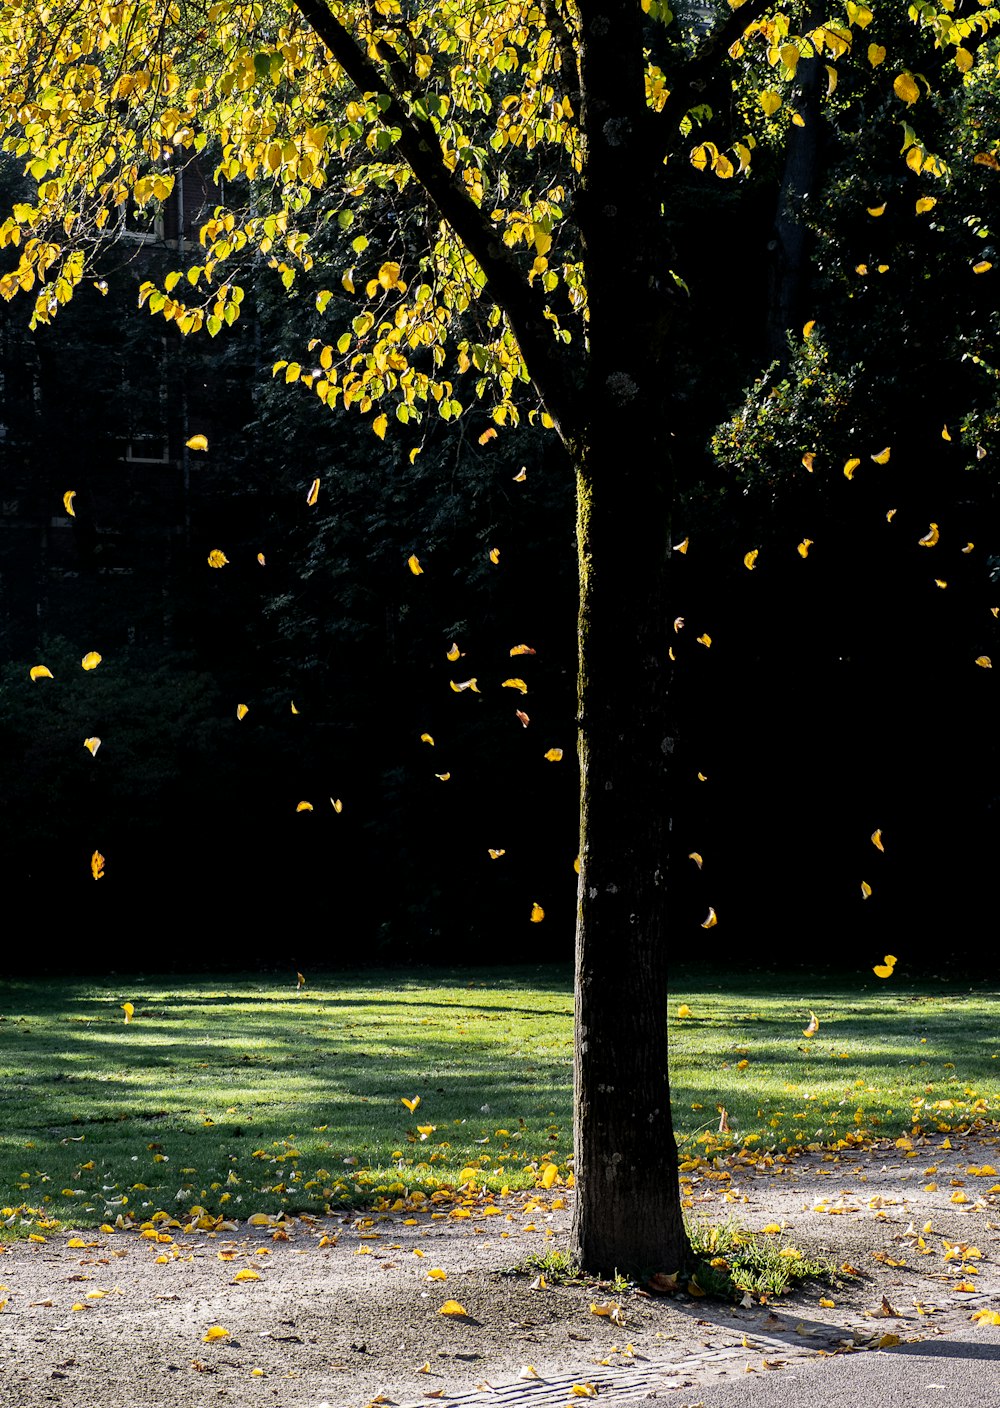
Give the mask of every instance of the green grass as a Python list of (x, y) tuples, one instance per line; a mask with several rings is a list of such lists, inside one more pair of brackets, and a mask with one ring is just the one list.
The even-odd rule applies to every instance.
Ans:
[(837, 1264), (827, 1258), (814, 1257), (785, 1241), (778, 1243), (768, 1238), (757, 1237), (733, 1222), (709, 1225), (695, 1223), (689, 1226), (692, 1248), (702, 1262), (696, 1273), (698, 1285), (710, 1295), (738, 1299), (747, 1291), (756, 1298), (772, 1299), (785, 1293), (800, 1283), (816, 1280), (831, 1282), (837, 1277)]
[[(534, 1187), (539, 1161), (547, 1154), (565, 1177), (571, 1138), (571, 990), (565, 970), (539, 968), (463, 974), (427, 971), (313, 976), (301, 994), (285, 980), (248, 976), (20, 981), (0, 987), (0, 1203), (14, 1231), (28, 1226), (18, 1208), (32, 1208), (71, 1227), (96, 1226), (120, 1213), (185, 1212), (193, 1205), (239, 1217), (385, 1199), (456, 1184), (467, 1167), (479, 1167), (479, 1187)], [(899, 1134), (916, 1121), (943, 1130), (998, 1116), (1000, 1061), (997, 993), (983, 990), (921, 992), (867, 978), (814, 981), (716, 977), (678, 974), (671, 999), (674, 1103), (682, 1156), (706, 1156), (741, 1144), (752, 1150)], [(821, 1020), (816, 1037), (802, 1037), (811, 1007)], [(719, 1104), (728, 1109), (731, 1135), (718, 1135)], [(422, 1102), (412, 1116), (400, 1100), (418, 1095)], [(125, 1000), (136, 1006), (132, 1024), (122, 1021)], [(680, 1002), (689, 1004), (691, 1017), (675, 1018)]]

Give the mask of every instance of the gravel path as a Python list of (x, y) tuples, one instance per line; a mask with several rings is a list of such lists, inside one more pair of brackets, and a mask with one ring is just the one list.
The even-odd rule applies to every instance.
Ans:
[[(773, 1305), (734, 1307), (631, 1290), (620, 1296), (597, 1284), (533, 1287), (533, 1276), (503, 1274), (513, 1265), (564, 1244), (571, 1209), (553, 1194), (509, 1197), (490, 1215), (478, 1200), (451, 1211), (377, 1214), (186, 1234), (159, 1241), (132, 1231), (106, 1235), (78, 1232), (10, 1245), (0, 1255), (1, 1402), (26, 1408), (200, 1408), (230, 1401), (252, 1408), (362, 1408), (369, 1403), (568, 1404), (574, 1385), (595, 1384), (608, 1402), (710, 1403), (711, 1387), (749, 1369), (762, 1375), (819, 1354), (872, 1345), (889, 1332), (905, 1342), (968, 1330), (974, 1310), (1000, 1308), (1000, 1174), (1000, 1138), (993, 1132), (823, 1156), (819, 1152), (769, 1166), (704, 1165), (686, 1170), (690, 1215), (714, 1222), (730, 1219), (811, 1251), (822, 1251), (855, 1268), (836, 1289), (809, 1287)], [(622, 1325), (590, 1308), (620, 1304)], [(448, 1300), (457, 1301), (467, 1314), (440, 1314)]]

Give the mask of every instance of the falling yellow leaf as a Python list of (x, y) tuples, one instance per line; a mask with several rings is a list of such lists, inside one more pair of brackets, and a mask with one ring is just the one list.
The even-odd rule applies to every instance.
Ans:
[(75, 509), (73, 505), (73, 501), (76, 496), (76, 491), (70, 490), (63, 495), (63, 504), (66, 512), (70, 517), (75, 517)]
[(460, 1303), (452, 1299), (448, 1299), (438, 1310), (438, 1314), (450, 1316), (467, 1316), (468, 1312)]
[(479, 693), (477, 680), (477, 676), (462, 682), (449, 681), (451, 689), (455, 692), (461, 692), (468, 690)]
[(820, 1025), (819, 1020), (814, 1012), (810, 1010), (810, 1020), (807, 1028), (803, 1029), (803, 1035), (807, 1037), (811, 1037), (815, 1035), (818, 1030)]
[(84, 740), (84, 747), (88, 749), (92, 756), (96, 756), (96, 754), (101, 745), (102, 740), (98, 737), (94, 736)]
[(544, 908), (535, 901), (532, 906), (530, 917), (530, 922), (534, 923), (538, 923), (542, 922), (545, 916)]
[(755, 569), (756, 561), (760, 550), (755, 548), (745, 554), (743, 561), (746, 568), (751, 571)]
[(95, 881), (104, 878), (105, 857), (96, 849), (91, 858), (91, 864), (92, 874)]
[(478, 442), (480, 446), (484, 446), (491, 440), (497, 437), (497, 430), (493, 427), (488, 427), (478, 438)]
[(525, 644), (520, 644), (510, 648), (509, 655), (515, 657), (525, 655), (535, 655), (537, 650)]
[(801, 462), (808, 472), (812, 473), (814, 470), (815, 452), (808, 452), (803, 455)]
[(981, 260), (972, 266), (973, 273), (979, 275), (988, 272), (993, 266), (991, 261), (987, 260)]
[(797, 546), (797, 552), (803, 559), (807, 558), (811, 546), (812, 546), (815, 541), (805, 537)]
[(237, 719), (241, 721), (246, 716), (249, 711), (248, 706), (242, 702), (237, 705), (236, 711)]
[(880, 852), (884, 852), (884, 846), (882, 840), (882, 835), (881, 828), (877, 828), (871, 835), (871, 839), (872, 843)]
[(975, 663), (982, 668), (992, 668), (991, 658), (985, 655), (981, 655), (975, 659)]
[(966, 555), (971, 553), (974, 549), (974, 543), (970, 541), (961, 549), (961, 552)]
[(343, 804), (341, 799), (331, 797), (330, 801), (334, 811), (338, 814), (341, 814), (343, 810)]
[(499, 564), (500, 556), (500, 550), (494, 546), (489, 552), (489, 560), (495, 565)]
[(221, 549), (212, 549), (208, 555), (207, 561), (209, 566), (213, 568), (221, 568), (228, 564), (228, 559)]
[(303, 800), (298, 803), (296, 807), (296, 812), (314, 811), (313, 804), (308, 801)]
[(85, 671), (90, 671), (96, 668), (102, 661), (102, 656), (97, 652), (93, 651), (88, 653), (82, 658), (81, 665)]
[(708, 780), (706, 775), (700, 772), (696, 774), (698, 780), (701, 782), (705, 782)]
[(815, 325), (816, 319), (811, 319), (804, 324), (802, 331), (803, 338), (807, 340), (811, 338)]
[(940, 535), (937, 523), (932, 522), (927, 533), (919, 540), (919, 545), (927, 547), (935, 546), (938, 543)]
[(295, 701), (291, 699), (290, 704), (290, 712), (294, 715), (299, 715), (300, 711), (296, 705)]
[(886, 521), (891, 522), (895, 515), (897, 511), (894, 507), (893, 509), (888, 510), (886, 516)]
[(683, 555), (687, 553), (690, 541), (689, 537), (686, 537), (680, 544), (674, 545), (673, 550)]
[(313, 480), (307, 495), (307, 505), (312, 506), (317, 504), (320, 486), (320, 480), (318, 477)]
[(710, 906), (706, 920), (702, 922), (701, 927), (707, 929), (714, 927), (717, 923), (717, 916), (714, 907)]
[(498, 859), (506, 854), (506, 850), (503, 848), (497, 849), (489, 848), (488, 853), (491, 859)]
[(262, 566), (266, 566), (266, 561), (265, 556), (262, 552), (257, 554), (257, 562)]
[(32, 681), (36, 681), (42, 678), (54, 678), (50, 670), (45, 665), (36, 665), (30, 669), (29, 674)]
[(431, 746), (435, 746), (433, 737), (428, 733), (422, 733), (419, 740)]
[(462, 653), (456, 643), (453, 642), (446, 654), (447, 659), (452, 662), (460, 658)]
[(867, 207), (867, 213), (873, 217), (879, 217), (885, 212), (886, 204), (884, 203), (877, 207)]
[(416, 555), (412, 555), (407, 559), (407, 564), (410, 570), (413, 575), (421, 575), (424, 571)]
[(701, 870), (703, 866), (703, 858), (701, 854), (696, 852), (688, 853), (688, 858), (694, 862), (699, 870)]
[(855, 471), (861, 462), (859, 458), (849, 458), (845, 463), (843, 470), (844, 476), (850, 480), (852, 479)]
[(861, 881), (861, 890), (863, 898), (866, 899), (870, 897), (872, 893), (872, 887), (865, 881)]
[(122, 1009), (125, 1015), (124, 1020), (124, 1024), (130, 1024), (134, 1013), (134, 1005), (130, 1002), (126, 1002), (122, 1004)]
[(896, 76), (893, 83), (893, 89), (897, 97), (901, 99), (907, 106), (911, 105), (919, 99), (919, 90), (913, 76), (905, 71)]
[(680, 1004), (677, 1010), (677, 1017), (680, 1019), (685, 1019), (692, 1016), (692, 1011), (686, 1003), (684, 1004)]
[(203, 1342), (209, 1343), (227, 1338), (231, 1335), (229, 1330), (219, 1325), (214, 1325), (209, 1328), (203, 1338)]
[(563, 750), (557, 747), (553, 747), (546, 751), (544, 755), (543, 755), (546, 760), (553, 762), (562, 760), (563, 756)]
[(935, 581), (935, 585), (942, 589), (947, 589), (947, 581), (943, 579), (937, 578), (933, 580)]
[(306, 980), (304, 976), (301, 972), (296, 971), (297, 985), (297, 990), (301, 990), (306, 984)]
[(524, 680), (516, 677), (507, 679), (502, 682), (502, 687), (514, 689), (525, 695), (528, 691), (528, 688)]
[(240, 1283), (254, 1281), (259, 1281), (261, 1278), (258, 1272), (249, 1268), (244, 1268), (237, 1272), (233, 1279), (233, 1283)]
[(201, 451), (206, 451), (208, 448), (208, 442), (207, 437), (203, 434), (195, 434), (186, 441), (186, 447), (192, 450)]
[(514, 482), (525, 482), (527, 475), (527, 470), (525, 466), (522, 466), (518, 474), (513, 477)]
[(401, 1096), (401, 1103), (408, 1109), (411, 1114), (414, 1113), (421, 1103), (421, 1098), (418, 1094), (410, 1099)]
[(436, 773), (435, 775), (439, 780), (444, 781), (450, 780), (451, 776), (450, 771), (443, 773)]
[(872, 462), (882, 465), (888, 463), (891, 455), (891, 446), (888, 446), (880, 452), (871, 455)]
[(697, 642), (710, 649), (712, 642), (712, 638), (708, 633), (704, 633), (697, 637)]
[(873, 971), (876, 976), (885, 979), (892, 975), (897, 960), (894, 955), (885, 955), (883, 964), (874, 966)]
[[(916, 200), (915, 210), (917, 214), (922, 214), (927, 212), (932, 209), (936, 204), (936, 197), (922, 197)], [(950, 439), (950, 436), (943, 437)]]

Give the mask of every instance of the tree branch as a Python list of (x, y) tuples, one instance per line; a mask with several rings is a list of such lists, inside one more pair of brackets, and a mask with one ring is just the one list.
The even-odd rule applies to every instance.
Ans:
[[(331, 12), (323, 0), (293, 0), (298, 10), (361, 93), (375, 93), (388, 99), (381, 116), (386, 127), (400, 130), (395, 149), (484, 274), (491, 295), (506, 315), (536, 389), (564, 439), (572, 435), (576, 397), (567, 374), (564, 355), (554, 336), (551, 322), (544, 318), (544, 301), (529, 284), (513, 256), (497, 237), (497, 232), (458, 179), (445, 165), (434, 127), (409, 114), (383, 74), (346, 27)], [(402, 60), (393, 53), (394, 82), (401, 82)]]
[(653, 115), (655, 123), (654, 131), (662, 142), (665, 127), (676, 128), (684, 114), (693, 106), (704, 100), (704, 90), (718, 73), (720, 64), (728, 51), (746, 31), (773, 7), (774, 0), (749, 0), (731, 15), (719, 29), (712, 33), (674, 77), (668, 98), (659, 113)]

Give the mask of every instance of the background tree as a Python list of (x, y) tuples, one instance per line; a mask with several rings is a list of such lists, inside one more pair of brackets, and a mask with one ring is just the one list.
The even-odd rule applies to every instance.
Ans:
[[(287, 383), (300, 382), (325, 403), (370, 413), (377, 436), (386, 436), (389, 411), (407, 431), (432, 409), (451, 422), (478, 400), (501, 429), (533, 415), (557, 430), (576, 474), (580, 573), (579, 729), (581, 842), (577, 963), (577, 1245), (588, 1268), (676, 1267), (686, 1259), (668, 1101), (666, 1023), (668, 808), (679, 735), (667, 707), (669, 622), (675, 618), (671, 563), (674, 437), (685, 416), (685, 329), (717, 304), (718, 267), (693, 282), (676, 264), (669, 234), (694, 172), (733, 183), (748, 172), (757, 146), (780, 145), (786, 125), (809, 125), (795, 91), (799, 63), (822, 57), (832, 91), (842, 69), (874, 74), (888, 104), (908, 114), (931, 86), (921, 70), (888, 54), (871, 8), (849, 3), (844, 16), (820, 23), (810, 7), (748, 2), (705, 32), (687, 33), (660, 4), (443, 5), (430, 11), (381, 0), (369, 10), (298, 0), (297, 12), (254, 12), (222, 2), (201, 14), (165, 10), (154, 33), (145, 9), (119, 23), (88, 3), (67, 5), (57, 30), (21, 9), (8, 16), (4, 73), (11, 150), (38, 183), (38, 199), (16, 208), (0, 235), (20, 253), (0, 292), (32, 291), (39, 324), (67, 301), (123, 208), (167, 199), (186, 155), (219, 150), (216, 177), (233, 190), (200, 231), (204, 254), (141, 288), (143, 302), (181, 330), (218, 333), (240, 315), (239, 260), (258, 251), (291, 289), (299, 266), (309, 271), (315, 194), (335, 177), (345, 194), (337, 223), (366, 222), (341, 288), (365, 305), (340, 335), (278, 365)], [(984, 43), (997, 14), (972, 4), (947, 10), (916, 6), (908, 34), (922, 58), (947, 58), (956, 82), (992, 60)], [(406, 235), (420, 219), (414, 181), (435, 206), (426, 253), (413, 261)], [(944, 178), (928, 140), (911, 128), (919, 171)], [(395, 190), (390, 220), (373, 198)], [(317, 310), (336, 310), (332, 290), (320, 291)], [(447, 340), (455, 341), (457, 372), (447, 375)], [(253, 205), (239, 208), (244, 182), (253, 184)]]

